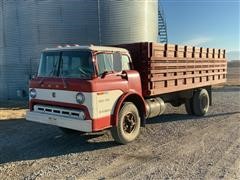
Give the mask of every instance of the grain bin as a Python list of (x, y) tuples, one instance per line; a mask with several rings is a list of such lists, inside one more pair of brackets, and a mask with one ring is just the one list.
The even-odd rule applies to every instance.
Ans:
[(0, 99), (12, 98), (16, 98), (19, 91), (23, 90), (27, 93), (29, 77), (36, 72), (41, 50), (47, 47), (54, 47), (60, 44), (68, 44), (82, 43), (86, 44), (99, 42), (98, 28), (97, 7), (97, 3), (94, 1), (76, 0), (46, 0), (42, 1), (34, 0), (1, 0), (0, 3)]
[(124, 1), (112, 0), (1, 0), (0, 3), (0, 99), (17, 98), (18, 92), (23, 91), (28, 92), (28, 81), (30, 76), (36, 73), (41, 50), (47, 47), (54, 47), (65, 44), (103, 44), (101, 45), (112, 44), (127, 43), (145, 41), (157, 41), (157, 21), (158, 5), (157, 1), (148, 0), (132, 1), (128, 0)]
[(127, 43), (138, 42), (151, 41), (156, 42), (158, 37), (158, 2), (151, 0), (139, 0), (141, 1), (134, 0), (120, 1), (104, 0), (100, 2), (100, 14), (99, 12), (100, 19), (100, 33), (101, 37), (100, 37), (102, 44), (112, 44)]

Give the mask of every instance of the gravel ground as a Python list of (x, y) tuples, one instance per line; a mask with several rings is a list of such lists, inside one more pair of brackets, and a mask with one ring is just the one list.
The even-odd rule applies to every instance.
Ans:
[(149, 120), (145, 128), (142, 129), (140, 137), (132, 143), (127, 145), (118, 145), (114, 143), (108, 131), (101, 133), (81, 136), (76, 134), (69, 136), (65, 135), (56, 127), (28, 122), (23, 119), (12, 119), (0, 121), (0, 179), (110, 179), (114, 178), (119, 179), (173, 179), (177, 178), (182, 179), (240, 179), (240, 87), (227, 87), (214, 90), (213, 97), (214, 99), (213, 104), (207, 116), (201, 118), (186, 115), (184, 107), (174, 108), (169, 105), (166, 112), (163, 116)]
[(235, 60), (237, 61), (232, 61), (228, 62), (227, 80), (227, 83), (224, 84), (231, 85), (238, 85), (239, 87), (240, 83), (240, 60)]

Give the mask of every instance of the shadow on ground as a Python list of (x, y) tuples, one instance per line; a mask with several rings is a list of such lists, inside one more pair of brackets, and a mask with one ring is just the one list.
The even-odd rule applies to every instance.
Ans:
[(165, 114), (158, 117), (149, 119), (147, 122), (147, 124), (163, 123), (166, 122), (182, 121), (193, 120), (205, 120), (209, 118), (214, 117), (222, 116), (231, 115), (235, 114), (240, 113), (240, 111), (235, 111), (237, 112), (232, 112), (222, 113), (214, 114), (201, 117), (188, 115), (189, 114), (176, 114), (178, 113), (172, 114)]
[(0, 121), (0, 164), (4, 163), (17, 161), (24, 160), (32, 160), (36, 159), (56, 156), (63, 155), (71, 153), (79, 153), (83, 152), (109, 148), (118, 145), (112, 140), (105, 142), (100, 142), (93, 140), (98, 138), (104, 135), (104, 133), (93, 134), (89, 135), (81, 135), (77, 134), (67, 135), (60, 130), (56, 127), (52, 126), (29, 122), (22, 119), (17, 120), (8, 120)]

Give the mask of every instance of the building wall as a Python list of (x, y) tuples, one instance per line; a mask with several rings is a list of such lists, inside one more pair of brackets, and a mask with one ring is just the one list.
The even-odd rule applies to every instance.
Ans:
[(127, 43), (141, 41), (157, 41), (157, 1), (150, 1), (146, 0), (138, 1), (122, 1), (100, 0), (0, 0), (0, 99), (17, 98), (17, 90), (24, 90), (27, 94), (28, 90), (28, 81), (31, 75), (36, 73), (41, 50), (47, 47), (54, 47), (65, 44), (114, 44)]

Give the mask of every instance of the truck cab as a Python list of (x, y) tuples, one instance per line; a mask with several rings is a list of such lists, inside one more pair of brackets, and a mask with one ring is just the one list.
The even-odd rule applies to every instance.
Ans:
[[(142, 96), (142, 90), (140, 76), (138, 72), (134, 70), (129, 53), (126, 49), (121, 48), (97, 46), (78, 46), (70, 46), (44, 49), (42, 53), (39, 66), (38, 75), (30, 81), (29, 92), (29, 108), (26, 119), (30, 121), (58, 126), (64, 130), (76, 130), (82, 132), (93, 132), (100, 131), (104, 129), (111, 128), (114, 139), (123, 144), (130, 142), (138, 136), (141, 122), (143, 122), (146, 114), (146, 109), (144, 100)], [(121, 127), (117, 128), (120, 122)]]

